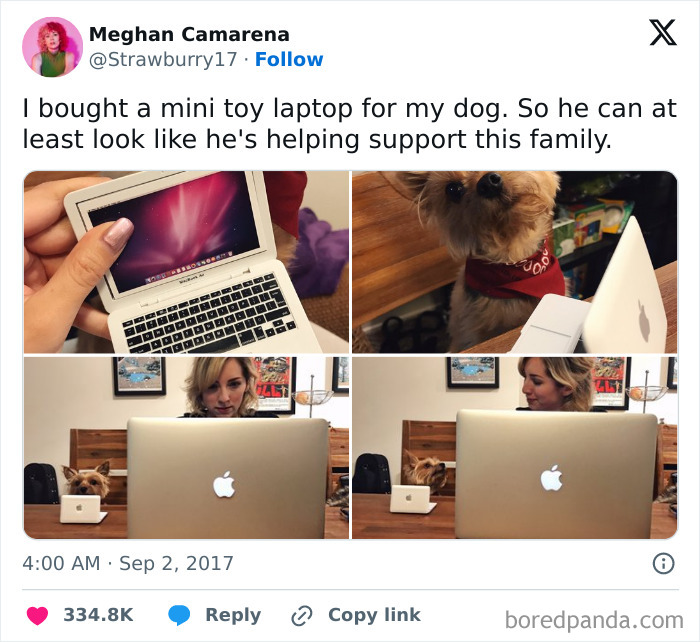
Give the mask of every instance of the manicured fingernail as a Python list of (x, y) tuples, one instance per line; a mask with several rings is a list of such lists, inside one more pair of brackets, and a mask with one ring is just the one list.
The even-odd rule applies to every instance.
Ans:
[(132, 234), (134, 229), (133, 223), (128, 218), (121, 218), (114, 223), (107, 231), (103, 237), (105, 242), (115, 251), (122, 249)]

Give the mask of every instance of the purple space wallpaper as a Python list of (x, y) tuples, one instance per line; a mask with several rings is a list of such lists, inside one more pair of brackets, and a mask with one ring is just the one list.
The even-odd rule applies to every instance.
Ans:
[(259, 244), (244, 172), (219, 172), (195, 180), (89, 212), (93, 226), (127, 216), (134, 224), (135, 230), (125, 249), (110, 271), (120, 293), (193, 270), (257, 248)]

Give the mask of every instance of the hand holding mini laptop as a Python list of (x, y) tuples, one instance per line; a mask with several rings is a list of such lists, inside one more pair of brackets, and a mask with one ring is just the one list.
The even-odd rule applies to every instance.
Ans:
[(438, 504), (430, 501), (430, 486), (404, 485), (393, 485), (392, 490), (390, 504), (390, 512), (395, 513), (406, 513), (429, 514)]
[(125, 217), (132, 221), (135, 229), (120, 257), (98, 285), (98, 291), (109, 316), (109, 329), (116, 353), (202, 353), (242, 351), (268, 351), (321, 352), (319, 345), (283, 264), (278, 261), (262, 172), (142, 172), (68, 194), (64, 206), (78, 239), (93, 227)]
[(100, 523), (109, 513), (100, 511), (100, 507), (101, 497), (96, 495), (62, 495), (60, 498), (60, 523), (82, 523), (93, 524)]
[[(566, 354), (576, 352), (625, 354), (642, 353), (664, 353), (666, 348), (667, 319), (657, 280), (640, 227), (635, 217), (630, 217), (591, 303), (552, 294), (545, 295), (524, 326), (511, 352), (525, 354)], [(583, 350), (576, 350), (580, 338), (583, 344)]]

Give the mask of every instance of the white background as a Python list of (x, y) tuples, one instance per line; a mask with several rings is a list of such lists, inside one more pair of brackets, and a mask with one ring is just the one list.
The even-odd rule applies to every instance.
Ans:
[[(698, 6), (696, 2), (107, 2), (2, 2), (0, 43), (2, 90), (0, 173), (0, 295), (2, 538), (0, 639), (9, 640), (366, 639), (543, 639), (698, 640), (698, 366)], [(72, 169), (451, 169), (455, 168), (665, 170), (675, 173), (679, 188), (679, 327), (682, 370), (679, 412), (683, 498), (678, 535), (666, 542), (484, 542), (97, 542), (29, 540), (22, 531), (22, 353), (19, 280), (22, 178), (31, 170)], [(209, 126), (222, 131), (306, 130), (342, 132), (447, 132), (487, 126), (483, 120), (443, 118), (436, 124), (397, 119), (363, 120), (358, 110), (364, 97), (387, 101), (500, 101), (508, 117), (491, 127), (522, 132), (524, 145), (515, 150), (444, 150), (420, 153), (319, 151), (215, 150), (179, 151), (31, 151), (22, 149), (23, 127), (40, 132), (72, 130), (87, 123), (24, 120), (22, 114), (24, 96), (34, 105), (40, 95), (55, 101), (117, 99), (153, 101), (195, 98), (239, 101), (312, 100), (352, 102), (358, 113), (342, 126), (332, 121), (279, 122), (266, 115), (256, 124), (233, 120), (164, 123), (200, 134)], [(91, 52), (202, 54), (235, 49), (252, 60), (255, 50), (286, 51), (325, 55), (322, 68), (256, 68), (250, 61), (228, 69), (89, 69)], [(64, 79), (46, 80), (29, 71), (22, 57), (21, 41), (28, 24), (59, 11), (83, 33), (86, 49), (81, 67)], [(560, 630), (515, 632), (504, 628), (506, 608), (521, 613), (654, 613), (683, 614), (686, 628), (673, 631), (581, 631), (569, 637)], [(677, 102), (678, 118), (654, 119), (516, 119), (518, 98), (531, 97), (555, 107), (559, 96), (571, 101)], [(157, 557), (166, 554), (234, 554), (235, 570), (229, 574), (144, 575), (117, 570), (119, 555)], [(184, 43), (176, 36), (186, 24), (205, 29), (279, 28), (291, 32), (289, 44)], [(596, 155), (592, 150), (530, 150), (525, 135), (532, 127), (574, 134), (589, 126), (608, 137), (611, 147)], [(380, 609), (386, 605), (422, 610), (422, 624), (357, 626), (327, 621), (329, 608)], [(137, 606), (139, 623), (115, 626), (61, 623), (63, 606)], [(59, 555), (72, 560), (75, 555), (98, 555), (115, 563), (99, 572), (30, 573), (21, 567), (26, 556)], [(123, 29), (138, 26), (149, 29), (173, 29), (176, 42), (122, 45), (88, 42), (89, 26)], [(246, 605), (265, 610), (260, 625), (243, 630), (203, 623), (203, 606), (237, 609)], [(648, 46), (656, 34), (648, 19), (676, 20), (670, 31), (679, 46)], [(674, 555), (677, 567), (668, 577), (654, 574), (650, 561), (660, 551)], [(190, 605), (193, 619), (177, 629), (164, 614), (176, 602)], [(112, 132), (163, 125), (154, 118), (148, 121), (104, 122), (95, 126)], [(292, 610), (302, 604), (313, 606), (315, 618), (299, 631), (288, 623)], [(47, 606), (50, 620), (36, 628), (24, 615), (28, 606)]]

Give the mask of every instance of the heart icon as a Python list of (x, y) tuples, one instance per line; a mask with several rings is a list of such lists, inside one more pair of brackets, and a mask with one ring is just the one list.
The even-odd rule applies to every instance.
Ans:
[(30, 607), (27, 611), (27, 616), (29, 620), (37, 626), (44, 622), (48, 616), (48, 610), (44, 607)]

